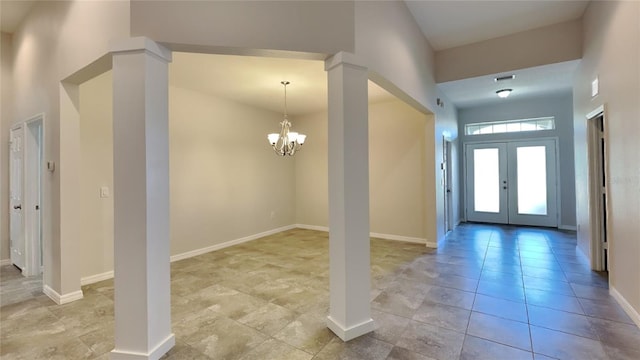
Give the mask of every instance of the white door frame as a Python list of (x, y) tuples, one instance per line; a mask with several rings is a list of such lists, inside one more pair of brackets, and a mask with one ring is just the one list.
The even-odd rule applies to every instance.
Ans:
[[(20, 129), (22, 137), (22, 177), (21, 181), (22, 233), (24, 240), (24, 264), (21, 275), (28, 276), (38, 275), (43, 271), (42, 260), (43, 249), (42, 238), (43, 209), (42, 204), (42, 179), (44, 172), (43, 164), (45, 131), (44, 126), (44, 114), (40, 113), (13, 126), (11, 130)], [(31, 131), (35, 129), (36, 135)]]
[[(589, 222), (591, 225), (589, 229), (590, 247), (590, 258), (591, 266), (593, 270), (601, 271), (605, 269), (604, 239), (607, 238), (607, 247), (611, 246), (611, 238), (608, 233), (609, 229), (605, 226), (603, 227), (602, 221), (608, 222), (606, 218), (602, 218), (603, 214), (609, 214), (609, 201), (605, 204), (602, 199), (603, 191), (600, 185), (601, 183), (599, 179), (603, 172), (605, 176), (604, 196), (609, 199), (609, 182), (608, 157), (607, 124), (604, 104), (603, 104), (586, 115), (587, 123), (588, 177), (589, 181), (588, 194), (589, 204)], [(604, 168), (601, 168), (602, 165), (599, 159), (600, 143), (601, 135), (604, 140)], [(598, 125), (596, 122), (599, 117), (603, 117), (603, 130), (601, 134), (597, 129)], [(611, 251), (607, 251), (608, 258)]]
[(506, 143), (527, 141), (548, 140), (554, 140), (556, 149), (555, 153), (556, 167), (556, 197), (555, 201), (556, 205), (556, 212), (557, 226), (560, 226), (561, 210), (561, 205), (560, 201), (561, 197), (561, 190), (559, 178), (560, 174), (559, 145), (559, 138), (555, 136), (550, 137), (539, 137), (525, 138), (503, 139), (490, 140), (476, 141), (467, 141), (463, 142), (462, 154), (463, 158), (462, 175), (464, 180), (462, 188), (464, 221), (468, 221), (468, 216), (467, 212), (468, 206), (467, 195), (467, 184), (468, 180), (467, 167), (467, 163), (469, 160), (467, 157), (467, 146), (470, 145), (496, 143)]
[[(30, 118), (24, 122), (24, 153), (25, 159), (24, 186), (24, 215), (25, 219), (24, 226), (25, 234), (26, 262), (26, 266), (24, 275), (29, 276), (39, 275), (42, 271), (43, 264), (42, 263), (42, 226), (43, 222), (42, 205), (42, 189), (44, 170), (44, 114), (41, 113)], [(33, 134), (31, 130), (36, 130), (38, 134)]]
[(452, 183), (452, 161), (451, 157), (452, 149), (452, 142), (443, 135), (443, 162), (441, 168), (443, 173), (444, 211), (444, 226), (445, 234), (454, 229), (453, 218)]

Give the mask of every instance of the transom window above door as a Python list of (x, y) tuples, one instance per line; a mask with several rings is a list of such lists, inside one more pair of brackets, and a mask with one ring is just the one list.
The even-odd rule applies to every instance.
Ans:
[(523, 132), (530, 131), (552, 130), (555, 129), (555, 117), (542, 117), (540, 118), (524, 119), (514, 120), (496, 121), (472, 123), (465, 125), (465, 135), (479, 135), (503, 133)]

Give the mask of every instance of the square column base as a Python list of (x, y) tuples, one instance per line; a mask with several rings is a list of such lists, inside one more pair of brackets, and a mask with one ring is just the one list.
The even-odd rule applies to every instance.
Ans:
[(345, 328), (334, 320), (331, 316), (327, 316), (327, 327), (336, 335), (345, 342), (351, 340), (375, 330), (375, 324), (372, 318), (362, 323), (353, 326), (348, 328)]
[(173, 333), (159, 344), (151, 351), (147, 354), (120, 350), (115, 349), (111, 351), (110, 356), (110, 360), (157, 360), (159, 359), (172, 348), (175, 346), (175, 337)]

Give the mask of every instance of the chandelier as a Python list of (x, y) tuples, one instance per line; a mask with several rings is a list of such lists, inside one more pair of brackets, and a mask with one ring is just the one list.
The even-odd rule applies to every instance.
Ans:
[(284, 86), (284, 118), (282, 122), (280, 122), (281, 128), (280, 133), (274, 133), (268, 134), (268, 140), (276, 154), (280, 156), (284, 156), (286, 155), (293, 156), (301, 147), (305, 143), (306, 135), (290, 131), (291, 123), (287, 120), (287, 114), (286, 87), (290, 84), (287, 80), (280, 83)]

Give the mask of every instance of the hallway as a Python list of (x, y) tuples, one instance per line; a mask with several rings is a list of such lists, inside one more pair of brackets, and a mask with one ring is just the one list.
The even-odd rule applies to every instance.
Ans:
[[(608, 293), (606, 275), (591, 272), (584, 258), (576, 252), (575, 234), (543, 229), (464, 224), (457, 227), (437, 251), (418, 244), (372, 239), (371, 247), (372, 279), (372, 313), (378, 327), (376, 331), (345, 344), (325, 327), (328, 302), (328, 234), (322, 232), (296, 229), (188, 259), (172, 263), (172, 318), (177, 344), (164, 359), (390, 359), (510, 359), (617, 359), (640, 359), (640, 331)], [(18, 303), (1, 307), (0, 356), (4, 359), (108, 359), (108, 353), (113, 347), (113, 281), (109, 280), (83, 287), (85, 298), (59, 307), (42, 294)], [(8, 286), (3, 275), (1, 287)]]

